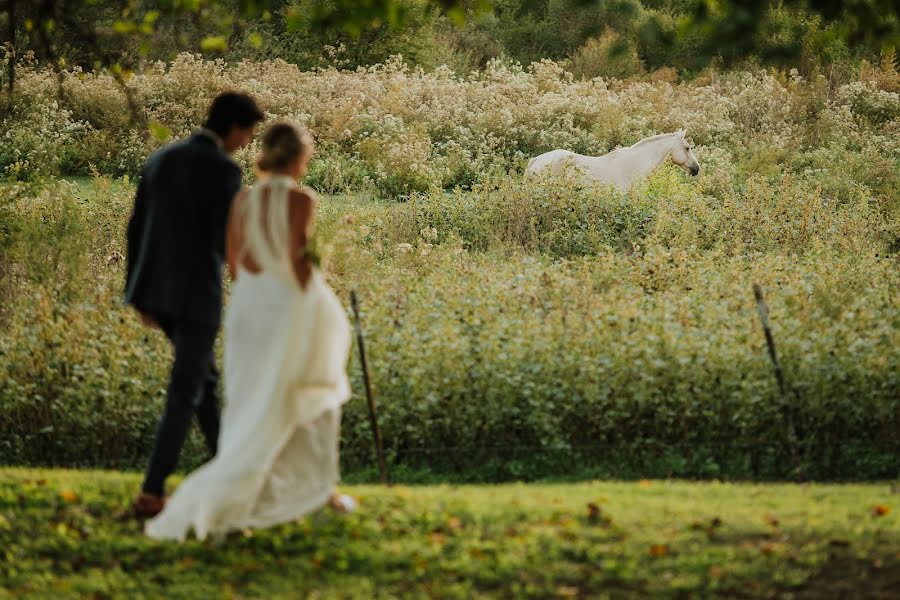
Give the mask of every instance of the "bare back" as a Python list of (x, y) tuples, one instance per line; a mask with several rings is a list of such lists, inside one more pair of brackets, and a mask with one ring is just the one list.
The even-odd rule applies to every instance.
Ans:
[[(274, 207), (271, 181), (276, 177), (283, 179), (277, 183), (283, 187), (285, 176), (276, 175), (260, 183), (252, 190), (243, 190), (235, 200), (229, 220), (226, 242), (227, 261), (232, 279), (237, 279), (239, 267), (255, 275), (265, 270), (281, 270), (290, 269), (295, 280), (304, 288), (311, 274), (311, 266), (304, 252), (313, 230), (315, 199), (312, 190), (299, 190), (291, 183), (290, 188), (275, 191), (287, 195), (285, 199), (277, 198)], [(262, 240), (248, 239), (248, 232), (261, 236)], [(247, 221), (255, 218), (254, 224)], [(283, 201), (287, 206), (280, 206)]]

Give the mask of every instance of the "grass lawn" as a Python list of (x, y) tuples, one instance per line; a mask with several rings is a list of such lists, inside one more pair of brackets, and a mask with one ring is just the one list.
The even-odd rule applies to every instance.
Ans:
[(347, 486), (342, 489), (360, 499), (360, 511), (348, 516), (325, 511), (271, 530), (237, 532), (223, 540), (179, 544), (154, 542), (142, 537), (140, 523), (122, 516), (141, 479), (134, 473), (0, 468), (0, 597), (184, 598), (555, 597), (698, 597), (900, 598), (900, 522), (897, 491), (890, 484), (852, 485), (732, 484), (661, 481), (406, 487)]

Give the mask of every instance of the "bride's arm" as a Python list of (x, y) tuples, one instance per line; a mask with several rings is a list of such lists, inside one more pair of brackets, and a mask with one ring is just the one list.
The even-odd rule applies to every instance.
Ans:
[(315, 200), (314, 193), (310, 190), (291, 190), (290, 196), (291, 244), (290, 249), (293, 260), (295, 275), (303, 289), (311, 276), (312, 268), (311, 264), (304, 252), (313, 232), (315, 209)]

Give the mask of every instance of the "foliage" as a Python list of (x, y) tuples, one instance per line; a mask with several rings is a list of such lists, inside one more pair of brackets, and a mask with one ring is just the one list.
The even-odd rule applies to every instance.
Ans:
[[(608, 28), (622, 39), (605, 59), (615, 62), (617, 56), (638, 50), (640, 59), (652, 68), (671, 66), (694, 73), (720, 58), (730, 65), (753, 55), (769, 64), (790, 65), (800, 58), (806, 66), (895, 50), (900, 34), (900, 19), (891, 0), (856, 0), (849, 2), (791, 0), (774, 5), (766, 0), (713, 2), (705, 0), (668, 1), (600, 0), (374, 0), (359, 2), (352, 0), (205, 0), (153, 2), (133, 0), (100, 3), (93, 0), (11, 0), (0, 15), (5, 31), (5, 50), (13, 56), (3, 75), (11, 98), (15, 73), (11, 65), (30, 53), (53, 67), (77, 66), (87, 70), (108, 69), (125, 92), (127, 79), (148, 60), (170, 60), (184, 50), (232, 59), (285, 59), (307, 69), (318, 65), (323, 48), (342, 48), (341, 64), (355, 68), (385, 61), (391, 54), (402, 53), (413, 63), (430, 69), (446, 63), (461, 72), (484, 67), (489, 60), (508, 56), (525, 64), (547, 58), (558, 60), (598, 52), (596, 37)], [(146, 127), (138, 105), (129, 97), (130, 118)]]
[(0, 538), (6, 559), (0, 565), (0, 589), (14, 597), (65, 598), (139, 596), (181, 598), (246, 596), (257, 597), (383, 598), (425, 596), (439, 598), (503, 598), (594, 597), (604, 594), (622, 598), (706, 596), (842, 598), (852, 594), (887, 598), (900, 579), (897, 511), (886, 485), (850, 486), (731, 485), (649, 481), (568, 485), (516, 485), (481, 487), (350, 487), (345, 490), (361, 500), (361, 510), (349, 516), (323, 511), (274, 529), (238, 532), (218, 542), (159, 543), (144, 538), (135, 519), (114, 519), (130, 501), (139, 482), (137, 476), (99, 472), (15, 470), (0, 470)]
[[(830, 37), (843, 39), (852, 45), (868, 41), (886, 50), (896, 49), (900, 41), (900, 15), (896, 4), (890, 0), (854, 0), (847, 2), (837, 2), (833, 0), (782, 0), (774, 10), (769, 0), (734, 0), (722, 2), (710, 0), (700, 0), (693, 5), (693, 14), (681, 24), (682, 31), (689, 32), (699, 30), (707, 34), (701, 48), (707, 52), (720, 53), (728, 64), (752, 54), (764, 57), (780, 58), (793, 57), (798, 53), (804, 21), (824, 23)], [(790, 18), (790, 12), (801, 18)]]
[[(465, 76), (413, 68), (400, 59), (352, 72), (329, 68), (307, 73), (283, 61), (229, 63), (186, 54), (171, 63), (154, 63), (128, 78), (129, 91), (151, 120), (180, 139), (195, 127), (213, 93), (237, 85), (256, 96), (269, 116), (296, 120), (314, 131), (319, 149), (307, 182), (336, 197), (322, 199), (319, 223), (331, 280), (342, 298), (355, 286), (362, 298), (373, 376), (391, 463), (412, 478), (444, 477), (488, 481), (548, 476), (633, 476), (878, 478), (897, 474), (900, 385), (897, 252), (900, 248), (900, 107), (894, 54), (859, 66), (849, 80), (755, 68), (709, 73), (679, 84), (664, 71), (624, 80), (576, 78), (553, 60), (523, 67), (500, 60)], [(134, 193), (130, 177), (158, 143), (127, 119), (127, 100), (112, 74), (53, 70), (22, 64), (18, 105), (2, 122), (0, 218), (0, 320), (0, 463), (135, 466), (143, 463), (163, 398), (170, 350), (160, 335), (142, 329), (121, 305), (123, 233)], [(521, 181), (526, 158), (558, 146), (593, 154), (686, 126), (703, 170), (693, 179), (667, 163), (629, 194), (580, 187), (568, 179)], [(767, 291), (776, 342), (784, 364), (797, 440), (789, 436), (749, 290), (755, 281)], [(352, 362), (355, 396), (344, 413), (344, 470), (366, 476), (371, 436), (356, 363)], [(185, 451), (187, 467), (203, 458), (196, 437)], [(92, 181), (65, 182), (53, 177), (94, 171)], [(255, 143), (236, 157), (249, 169)]]
[[(890, 54), (879, 64), (863, 63), (855, 80), (832, 84), (822, 75), (805, 78), (796, 72), (739, 70), (677, 84), (663, 73), (627, 80), (576, 80), (560, 64), (547, 60), (524, 68), (495, 60), (486, 70), (459, 77), (446, 69), (426, 73), (397, 59), (352, 73), (331, 68), (306, 73), (283, 61), (229, 64), (184, 54), (171, 64), (154, 63), (127, 83), (149, 119), (179, 139), (197, 126), (211, 97), (221, 89), (240, 87), (253, 94), (271, 117), (296, 119), (310, 128), (318, 140), (322, 162), (315, 166), (314, 181), (330, 191), (372, 189), (385, 196), (474, 184), (522, 168), (530, 156), (558, 147), (596, 155), (649, 135), (685, 127), (707, 161), (715, 161), (716, 197), (734, 187), (724, 173), (734, 169), (769, 176), (784, 173), (820, 178), (827, 186), (842, 181), (846, 165), (853, 164), (854, 181), (869, 188), (883, 205), (896, 205), (900, 154), (896, 134), (900, 117), (896, 67)], [(51, 174), (87, 175), (93, 163), (101, 172), (134, 175), (145, 157), (161, 143), (127, 122), (127, 101), (111, 76), (74, 70), (62, 74), (62, 98), (56, 92), (58, 76), (48, 70), (25, 66), (20, 73), (20, 100), (14, 112), (1, 121), (7, 143), (0, 149), (0, 173), (8, 179), (28, 179)], [(257, 148), (253, 145), (238, 157), (247, 165)]]
[(588, 39), (577, 51), (572, 57), (571, 66), (573, 74), (577, 77), (585, 78), (602, 77), (622, 79), (641, 74), (644, 69), (643, 63), (638, 56), (636, 49), (618, 34), (611, 30), (607, 30), (600, 37)]
[(306, 70), (329, 66), (352, 70), (386, 61), (393, 55), (401, 54), (412, 64), (435, 66), (446, 60), (446, 52), (439, 40), (437, 28), (443, 21), (430, 3), (414, 0), (398, 3), (398, 8), (403, 10), (402, 24), (383, 21), (349, 32), (331, 27), (323, 28), (317, 26), (317, 8), (328, 4), (315, 0), (293, 0), (269, 20), (250, 24), (253, 33), (242, 35), (227, 55), (239, 59), (259, 60), (281, 58)]
[[(668, 170), (655, 176), (631, 196), (535, 184), (500, 183), (450, 197), (436, 192), (399, 203), (345, 199), (322, 200), (319, 230), (332, 248), (326, 259), (333, 283), (342, 299), (354, 285), (360, 292), (381, 421), (392, 464), (445, 476), (493, 480), (562, 474), (786, 477), (797, 468), (808, 478), (856, 478), (892, 476), (898, 454), (900, 367), (892, 350), (899, 341), (896, 256), (890, 254), (885, 218), (860, 195), (837, 207), (810, 184), (788, 178), (773, 183), (752, 179), (742, 194), (719, 202), (698, 194), (680, 174)], [(0, 368), (9, 375), (0, 385), (1, 462), (124, 466), (141, 464), (163, 399), (169, 350), (161, 336), (144, 330), (120, 304), (122, 235), (132, 187), (99, 179), (90, 186), (53, 185), (19, 202), (22, 248), (32, 248), (28, 230), (60, 231), (48, 246), (67, 249), (52, 271), (41, 270), (41, 256), (17, 262), (33, 282), (22, 281), (0, 345)], [(775, 334), (790, 385), (799, 445), (787, 438), (750, 291), (750, 282), (760, 282), (768, 292)], [(369, 465), (370, 433), (358, 366), (350, 367), (357, 395), (345, 409), (344, 468), (351, 472)], [(59, 229), (57, 212), (73, 195), (80, 214), (65, 220), (78, 230)], [(188, 450), (188, 465), (203, 457), (196, 438)]]

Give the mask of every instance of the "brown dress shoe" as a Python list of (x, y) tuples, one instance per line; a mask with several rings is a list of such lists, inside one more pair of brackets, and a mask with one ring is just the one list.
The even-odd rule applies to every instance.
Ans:
[(162, 511), (165, 505), (165, 497), (155, 495), (143, 492), (135, 500), (133, 506), (134, 511), (137, 517), (142, 518), (149, 518), (154, 517)]

